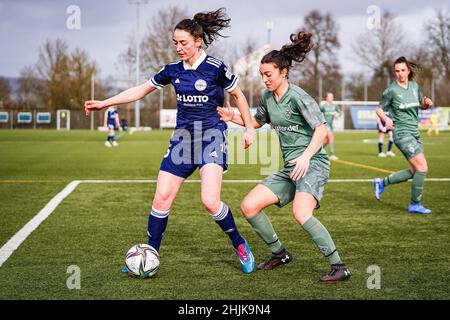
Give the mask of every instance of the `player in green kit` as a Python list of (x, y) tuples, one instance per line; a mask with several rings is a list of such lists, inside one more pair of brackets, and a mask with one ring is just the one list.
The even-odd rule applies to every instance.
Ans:
[[(279, 50), (272, 50), (261, 59), (260, 73), (267, 89), (263, 95), (256, 113), (252, 120), (254, 127), (258, 128), (269, 122), (278, 135), (284, 162), (284, 168), (278, 172), (271, 175), (254, 187), (244, 199), (241, 205), (242, 212), (255, 231), (273, 252), (268, 260), (258, 265), (259, 270), (270, 270), (293, 261), (293, 257), (283, 246), (263, 209), (274, 204), (280, 208), (293, 201), (292, 213), (304, 231), (308, 234), (331, 265), (331, 271), (320, 279), (320, 283), (334, 283), (350, 279), (350, 272), (341, 259), (329, 232), (313, 214), (314, 209), (318, 209), (329, 174), (330, 164), (328, 157), (322, 146), (327, 130), (324, 116), (315, 100), (302, 89), (288, 82), (288, 73), (293, 61), (301, 62), (312, 48), (311, 33), (301, 32), (290, 36), (291, 43), (284, 46)], [(231, 121), (240, 125), (244, 124), (241, 116), (234, 113), (229, 103), (226, 108), (216, 108), (223, 121)]]
[(342, 112), (338, 106), (334, 102), (334, 95), (330, 92), (326, 92), (326, 101), (320, 105), (320, 109), (324, 114), (326, 122), (327, 129), (327, 133), (324, 145), (328, 145), (330, 153), (329, 160), (338, 160), (334, 153), (334, 133), (333, 123), (334, 119), (341, 116)]
[[(414, 80), (415, 72), (417, 65), (409, 61), (404, 57), (400, 57), (395, 61), (394, 65), (396, 80), (390, 84), (384, 92), (380, 101), (380, 106), (375, 110), (378, 116), (386, 125), (386, 129), (393, 130), (394, 140), (395, 145), (399, 148), (409, 163), (410, 168), (396, 172), (382, 179), (377, 177), (374, 181), (375, 195), (377, 200), (381, 200), (381, 195), (388, 185), (399, 183), (412, 179), (411, 194), (411, 200), (408, 210), (409, 213), (426, 214), (430, 214), (431, 210), (426, 208), (421, 204), (424, 182), (428, 169), (427, 162), (425, 157), (418, 127), (418, 108), (426, 109), (432, 106), (433, 102), (428, 98), (423, 96), (420, 88)], [(391, 118), (385, 115), (384, 110), (390, 112)]]

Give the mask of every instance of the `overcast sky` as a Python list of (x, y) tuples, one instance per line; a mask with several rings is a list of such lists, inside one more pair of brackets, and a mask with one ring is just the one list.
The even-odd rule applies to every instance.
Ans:
[[(72, 49), (78, 47), (86, 50), (90, 57), (98, 63), (102, 77), (117, 74), (116, 64), (119, 54), (127, 48), (129, 36), (136, 28), (136, 6), (130, 5), (127, 0), (0, 0), (0, 76), (18, 77), (21, 69), (36, 62), (40, 46), (48, 39), (64, 38)], [(275, 26), (272, 32), (272, 45), (276, 48), (287, 42), (289, 34), (294, 31), (302, 24), (304, 16), (313, 8), (325, 13), (330, 12), (336, 19), (340, 27), (339, 36), (342, 46), (339, 55), (344, 74), (361, 70), (352, 52), (351, 46), (359, 34), (367, 29), (366, 23), (370, 15), (366, 10), (373, 4), (382, 10), (388, 10), (395, 14), (399, 23), (403, 26), (406, 36), (410, 42), (420, 43), (423, 39), (423, 23), (433, 15), (434, 10), (449, 9), (448, 0), (411, 0), (403, 1), (383, 0), (379, 1), (369, 0), (346, 0), (342, 1), (310, 0), (279, 0), (275, 1), (257, 0), (177, 0), (149, 0), (147, 4), (142, 6), (141, 15), (141, 31), (159, 9), (176, 4), (186, 9), (189, 16), (200, 11), (208, 11), (224, 6), (231, 19), (231, 28), (225, 31), (231, 37), (221, 41), (231, 45), (242, 43), (249, 37), (254, 38), (257, 44), (261, 46), (267, 41), (266, 23), (271, 20)], [(67, 21), (70, 15), (67, 11), (72, 4), (80, 7), (80, 29), (71, 30), (67, 28)]]

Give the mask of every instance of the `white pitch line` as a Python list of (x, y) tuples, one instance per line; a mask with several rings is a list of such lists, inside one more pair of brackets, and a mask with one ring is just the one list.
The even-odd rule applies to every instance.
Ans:
[(3, 264), (22, 243), (42, 222), (46, 219), (67, 196), (76, 188), (81, 181), (72, 181), (59, 193), (55, 197), (49, 201), (45, 207), (36, 215), (21, 229), (4, 245), (0, 249), (0, 268)]
[[(158, 181), (156, 180), (81, 180), (82, 183), (155, 183)], [(223, 183), (257, 183), (263, 181), (261, 180), (222, 180)], [(185, 180), (184, 183), (200, 183), (201, 181), (202, 180), (188, 179), (190, 180)]]
[[(69, 194), (73, 192), (80, 183), (156, 183), (158, 180), (75, 180), (68, 184), (64, 189), (48, 202), (46, 206), (36, 215), (5, 244), (0, 249), (0, 268), (12, 254), (23, 242), (56, 208)], [(327, 182), (336, 183), (372, 182), (373, 179), (331, 179)], [(258, 183), (263, 180), (223, 180), (222, 183)], [(426, 181), (445, 182), (450, 182), (450, 178), (427, 178)], [(202, 180), (186, 180), (185, 183), (200, 183)]]
[[(81, 180), (80, 183), (156, 183), (158, 180)], [(373, 182), (373, 179), (329, 179), (328, 182), (333, 183), (342, 183), (363, 182)], [(263, 178), (258, 180), (222, 180), (222, 183), (258, 183), (263, 181)], [(426, 178), (425, 181), (446, 182), (450, 181), (450, 178)], [(184, 183), (200, 183), (202, 180), (185, 180)]]

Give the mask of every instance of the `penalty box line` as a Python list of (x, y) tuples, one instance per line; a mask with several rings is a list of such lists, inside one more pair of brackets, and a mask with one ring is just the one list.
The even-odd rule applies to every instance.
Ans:
[[(0, 267), (6, 262), (13, 253), (39, 225), (53, 213), (60, 203), (76, 189), (79, 184), (84, 183), (92, 184), (99, 183), (156, 183), (158, 180), (76, 180), (71, 182), (60, 192), (47, 203), (42, 210), (41, 210), (23, 227), (0, 248)], [(345, 183), (372, 182), (374, 179), (331, 179), (327, 182), (334, 183)], [(223, 180), (222, 183), (258, 183), (262, 180)], [(450, 178), (427, 178), (426, 181), (443, 182), (450, 182)], [(200, 183), (202, 180), (186, 180), (185, 183)]]

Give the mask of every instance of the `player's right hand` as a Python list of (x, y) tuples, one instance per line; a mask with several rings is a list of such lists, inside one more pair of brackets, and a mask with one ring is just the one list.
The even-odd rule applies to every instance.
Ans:
[(104, 101), (93, 100), (89, 100), (84, 103), (85, 109), (85, 113), (86, 117), (89, 117), (91, 111), (100, 110), (101, 110), (107, 107)]
[(221, 120), (227, 122), (232, 121), (234, 114), (234, 112), (229, 102), (230, 101), (226, 101), (225, 106), (223, 107), (218, 106), (216, 109), (216, 110), (219, 115)]
[(393, 130), (394, 127), (392, 119), (388, 117), (386, 117), (385, 124), (386, 131), (387, 130)]

